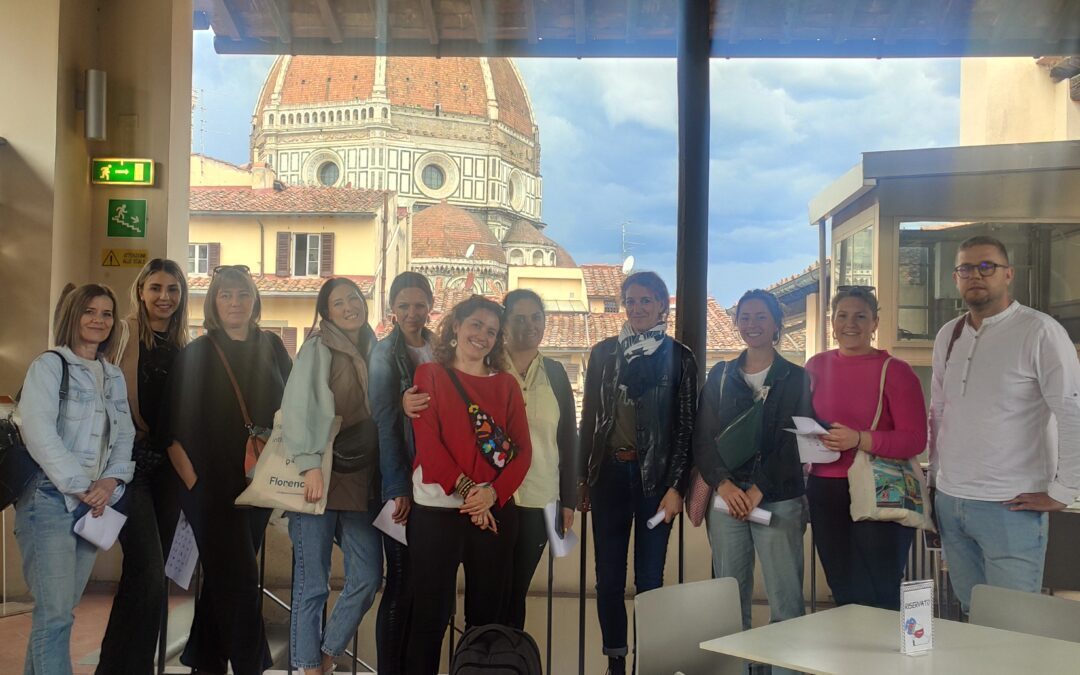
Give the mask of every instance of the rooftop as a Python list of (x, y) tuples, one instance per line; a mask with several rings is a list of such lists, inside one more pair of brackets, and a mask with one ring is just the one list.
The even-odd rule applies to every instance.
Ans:
[(310, 214), (375, 213), (383, 204), (385, 198), (393, 194), (389, 191), (352, 188), (285, 186), (278, 188), (256, 189), (243, 186), (209, 187), (191, 186), (189, 194), (189, 208), (192, 213), (235, 213), (290, 214), (303, 213)]

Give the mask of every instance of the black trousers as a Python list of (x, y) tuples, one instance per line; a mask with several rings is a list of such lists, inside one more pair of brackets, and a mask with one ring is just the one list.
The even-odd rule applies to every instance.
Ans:
[(152, 673), (159, 633), (166, 607), (167, 582), (164, 567), (179, 513), (177, 498), (178, 479), (171, 465), (166, 461), (154, 469), (144, 470), (138, 465), (133, 480), (125, 491), (128, 502), (127, 520), (119, 535), (119, 542), (123, 550), (122, 571), (102, 645), (97, 675), (113, 675), (119, 673), (142, 675)]
[(378, 665), (379, 673), (387, 675), (401, 675), (404, 671), (404, 665), (410, 621), (412, 602), (412, 587), (409, 548), (391, 537), (383, 533), (383, 546), (386, 563), (385, 582), (377, 616), (376, 635)]
[(414, 505), (409, 518), (407, 534), (410, 551), (414, 596), (405, 671), (409, 675), (435, 675), (438, 671), (442, 641), (455, 605), (457, 570), (463, 564), (465, 572), (465, 622), (467, 627), (505, 622), (505, 600), (508, 588), (518, 523), (518, 510), (511, 500), (503, 508), (492, 511), (497, 521), (498, 534), (481, 530), (472, 524), (469, 516), (458, 513), (457, 509), (438, 509)]
[(271, 510), (259, 508), (237, 508), (232, 503), (234, 497), (222, 494), (201, 477), (193, 491), (181, 490), (181, 505), (192, 526), (199, 552), (203, 581), (196, 603), (189, 639), (181, 658), (183, 665), (213, 673), (225, 673), (229, 663), (235, 675), (260, 675), (272, 665), (261, 609), (262, 599), (259, 587), (257, 553), (261, 546)]
[(518, 507), (518, 532), (513, 553), (513, 563), (506, 615), (508, 625), (523, 630), (525, 625), (527, 595), (536, 569), (543, 554), (548, 541), (542, 508), (534, 508)]
[(807, 495), (815, 545), (837, 605), (858, 604), (898, 611), (900, 603), (899, 587), (905, 570), (914, 530), (894, 522), (872, 521), (851, 521), (849, 483), (846, 478), (824, 478), (811, 475), (808, 480)]

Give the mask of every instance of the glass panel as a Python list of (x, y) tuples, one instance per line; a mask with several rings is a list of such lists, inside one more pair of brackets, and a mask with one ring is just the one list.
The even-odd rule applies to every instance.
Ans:
[(306, 269), (308, 238), (304, 235), (296, 235), (294, 238), (294, 257), (293, 274), (296, 276), (306, 276)]
[(319, 274), (320, 252), (320, 235), (308, 235), (307, 267), (306, 274), (310, 276), (316, 276)]
[(839, 263), (837, 267), (837, 286), (846, 285), (856, 285), (873, 286), (873, 236), (871, 226), (867, 227), (845, 238), (835, 245), (835, 256)]

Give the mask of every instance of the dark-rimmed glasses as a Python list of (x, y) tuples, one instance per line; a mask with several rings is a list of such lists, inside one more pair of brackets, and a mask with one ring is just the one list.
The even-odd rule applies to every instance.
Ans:
[(978, 270), (979, 276), (983, 278), (993, 276), (998, 268), (1009, 268), (1008, 264), (1001, 264), (989, 261), (983, 261), (976, 264), (962, 264), (955, 266), (954, 271), (960, 279), (969, 279), (972, 275), (973, 271)]
[(840, 292), (862, 291), (874, 293), (877, 287), (868, 285), (837, 285), (837, 291)]

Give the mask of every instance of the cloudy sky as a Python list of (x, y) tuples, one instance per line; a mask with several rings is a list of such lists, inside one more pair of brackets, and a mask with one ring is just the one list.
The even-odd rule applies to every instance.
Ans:
[[(747, 288), (765, 286), (805, 268), (817, 258), (817, 232), (807, 222), (807, 201), (855, 164), (865, 151), (956, 145), (958, 141), (959, 62), (955, 60), (713, 60), (711, 70), (711, 156), (709, 291), (727, 306)], [(621, 262), (620, 225), (626, 222), (638, 268), (658, 270), (674, 288), (677, 198), (677, 125), (676, 70), (674, 60), (587, 60), (523, 59), (516, 61), (530, 93), (540, 133), (544, 193), (543, 216), (549, 235), (564, 245), (578, 262)], [(251, 113), (272, 58), (215, 55), (210, 32), (195, 32), (194, 85), (201, 95), (193, 126), (194, 150), (237, 163), (247, 163)]]

